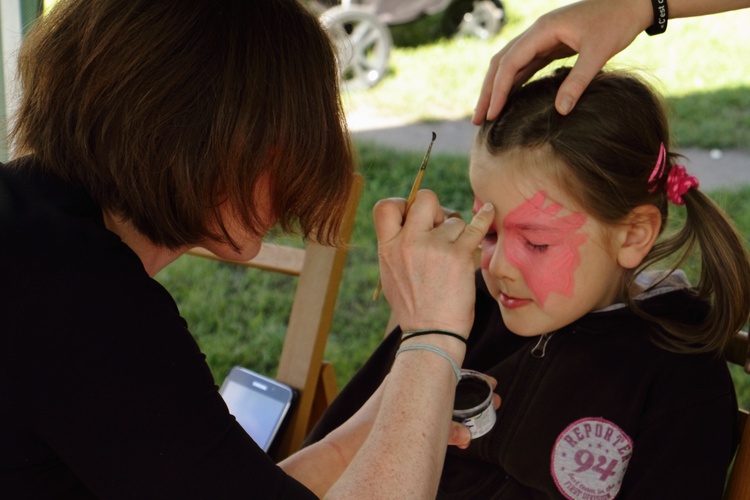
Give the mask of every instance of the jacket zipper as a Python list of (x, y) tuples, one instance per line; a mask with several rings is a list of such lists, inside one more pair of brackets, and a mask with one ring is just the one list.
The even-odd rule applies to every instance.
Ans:
[(545, 357), (547, 345), (556, 332), (557, 331), (552, 332), (547, 334), (543, 334), (539, 339), (536, 345), (531, 349), (531, 355), (535, 358), (540, 359)]
[[(544, 377), (543, 373), (540, 372), (546, 364), (545, 359), (548, 344), (557, 331), (554, 331), (550, 333), (542, 335), (534, 346), (529, 352), (531, 359), (527, 358), (528, 362), (522, 362), (517, 375), (520, 379), (518, 384), (514, 389), (514, 396), (523, 398), (515, 406), (515, 410), (510, 414), (505, 414), (502, 418), (508, 422), (508, 429), (517, 429), (516, 422), (525, 415), (534, 393), (533, 388), (540, 384), (539, 377)], [(499, 441), (495, 442), (491, 445), (506, 449), (506, 454), (510, 443), (514, 438), (515, 432), (510, 432), (501, 436)], [(507, 460), (509, 458), (504, 454), (498, 458), (502, 461)]]

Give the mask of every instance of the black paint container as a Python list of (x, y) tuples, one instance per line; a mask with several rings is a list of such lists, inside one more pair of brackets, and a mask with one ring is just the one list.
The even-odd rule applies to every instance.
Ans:
[(454, 405), (453, 420), (466, 426), (472, 434), (472, 439), (478, 438), (491, 430), (496, 421), (496, 414), (493, 403), (493, 390), (490, 380), (481, 373), (471, 370), (461, 370), (461, 379), (456, 387), (456, 395)]

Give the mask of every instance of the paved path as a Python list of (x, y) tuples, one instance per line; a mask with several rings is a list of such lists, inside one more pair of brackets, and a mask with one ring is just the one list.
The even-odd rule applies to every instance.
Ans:
[[(432, 130), (437, 134), (437, 139), (433, 147), (433, 153), (446, 153), (462, 155), (468, 155), (474, 134), (476, 128), (467, 120), (448, 121), (424, 123), (403, 123), (397, 119), (377, 118), (352, 113), (349, 117), (349, 125), (355, 139), (367, 141), (396, 149), (424, 151), (429, 143)], [(750, 185), (750, 150), (714, 150), (710, 151), (690, 148), (680, 152), (686, 156), (684, 163), (688, 171), (699, 179), (702, 189), (707, 190), (719, 188), (736, 188), (743, 185)]]

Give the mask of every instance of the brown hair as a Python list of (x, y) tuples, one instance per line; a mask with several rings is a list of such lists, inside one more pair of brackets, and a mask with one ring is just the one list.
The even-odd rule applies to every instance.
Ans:
[[(315, 17), (296, 0), (241, 0), (173, 2), (146, 0), (73, 0), (61, 2), (30, 31), (21, 50), (19, 68), (23, 96), (13, 134), (19, 154), (34, 154), (46, 170), (84, 188), (104, 209), (127, 219), (154, 243), (174, 248), (212, 238), (232, 242), (220, 217), (218, 205), (227, 199), (240, 210), (243, 224), (258, 235), (263, 231), (253, 199), (259, 179), (271, 178), (272, 209), (284, 230), (298, 229), (324, 243), (336, 243), (340, 221), (354, 174), (352, 151), (341, 106), (334, 48)], [(221, 235), (210, 230), (218, 224)]]
[[(561, 68), (552, 75), (531, 82), (513, 92), (498, 119), (484, 124), (476, 138), (493, 155), (515, 148), (530, 150), (548, 150), (559, 160), (553, 170), (561, 186), (590, 214), (604, 224), (615, 224), (624, 220), (635, 207), (648, 204), (656, 206), (661, 214), (663, 231), (668, 217), (668, 202), (665, 186), (669, 171), (678, 155), (669, 152), (670, 138), (664, 105), (654, 90), (634, 74), (616, 71), (599, 73), (590, 84), (573, 111), (567, 116), (560, 115), (554, 108), (555, 94), (570, 68)], [(710, 198), (695, 188), (685, 193), (686, 223), (676, 234), (661, 239), (651, 250), (639, 267), (629, 274), (623, 286), (627, 303), (635, 313), (659, 324), (663, 331), (656, 341), (662, 347), (675, 351), (708, 352), (721, 350), (731, 335), (744, 326), (750, 312), (750, 262), (742, 239), (726, 215)], [(643, 311), (632, 297), (633, 283), (638, 274), (666, 257), (676, 257), (672, 270), (680, 266), (697, 246), (701, 254), (701, 276), (695, 292), (709, 303), (709, 312), (700, 324), (690, 324), (675, 318), (656, 317)], [(648, 182), (659, 155), (661, 142), (668, 152), (665, 172), (655, 185)]]

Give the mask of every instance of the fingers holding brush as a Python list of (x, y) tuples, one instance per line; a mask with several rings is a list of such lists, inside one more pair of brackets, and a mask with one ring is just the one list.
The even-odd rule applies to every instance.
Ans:
[(419, 190), (407, 212), (408, 202), (402, 198), (390, 198), (378, 201), (373, 209), (376, 234), (379, 244), (387, 242), (398, 236), (407, 225), (412, 231), (429, 231), (443, 223), (445, 216), (435, 193), (429, 190)]
[[(414, 181), (407, 200), (403, 210), (402, 222), (405, 221), (408, 211), (415, 200), (421, 184), (424, 173), (428, 163), (432, 147), (437, 137), (436, 133), (433, 130), (432, 137), (427, 150), (420, 165), (417, 175)], [(375, 290), (373, 294), (373, 301), (377, 300), (380, 294), (382, 287), (382, 280), (379, 279)]]
[(473, 322), (474, 286), (474, 267), (473, 252), (481, 237), (477, 236), (484, 222), (466, 234), (467, 223), (457, 218), (446, 219), (436, 195), (432, 191), (420, 190), (402, 226), (405, 203), (401, 200), (390, 199), (379, 202), (374, 210), (382, 284), (386, 297), (402, 327), (406, 329), (434, 328), (453, 331), (466, 336)]

